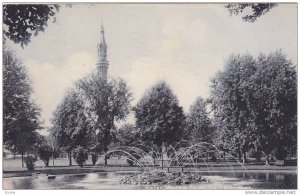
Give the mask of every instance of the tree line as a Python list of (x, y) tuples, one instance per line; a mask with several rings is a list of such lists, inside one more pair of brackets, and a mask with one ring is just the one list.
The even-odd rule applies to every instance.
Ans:
[[(164, 143), (169, 144), (185, 139), (192, 143), (207, 142), (238, 157), (241, 161), (246, 162), (247, 153), (251, 152), (258, 160), (264, 155), (268, 165), (271, 153), (278, 159), (284, 159), (288, 153), (292, 154), (296, 153), (297, 139), (297, 77), (296, 68), (280, 50), (266, 56), (262, 54), (256, 58), (250, 55), (231, 55), (225, 64), (224, 69), (215, 75), (211, 82), (209, 99), (198, 97), (191, 106), (188, 114), (184, 112), (170, 86), (164, 81), (160, 81), (149, 88), (135, 106), (131, 106), (132, 94), (125, 80), (112, 78), (107, 81), (101, 80), (97, 73), (93, 73), (75, 82), (72, 88), (68, 90), (53, 114), (48, 138), (39, 135), (38, 131), (42, 127), (39, 119), (40, 111), (31, 98), (32, 89), (26, 70), (20, 61), (9, 51), (5, 49), (3, 57), (3, 128), (4, 146), (13, 153), (22, 155), (37, 153), (47, 166), (51, 156), (55, 157), (60, 150), (66, 152), (72, 166), (72, 156), (81, 167), (90, 153), (94, 165), (100, 155), (107, 153), (109, 149), (117, 145), (129, 145), (138, 140), (149, 141), (159, 147)], [(116, 123), (124, 120), (132, 110), (135, 115), (135, 124), (127, 124), (117, 127)], [(105, 166), (109, 156), (105, 156)]]

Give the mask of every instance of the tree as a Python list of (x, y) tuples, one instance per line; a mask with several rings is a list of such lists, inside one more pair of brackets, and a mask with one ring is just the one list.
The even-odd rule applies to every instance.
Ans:
[[(94, 137), (96, 138), (95, 143), (94, 141), (95, 146), (94, 150), (98, 151), (98, 153), (102, 151), (106, 153), (112, 140), (115, 139), (115, 122), (124, 120), (129, 113), (131, 109), (130, 103), (132, 99), (132, 95), (125, 81), (121, 79), (112, 79), (109, 81), (104, 80), (96, 74), (91, 74), (77, 83), (77, 87), (80, 91), (81, 97), (86, 103), (84, 108), (85, 112), (89, 118), (90, 123), (93, 130)], [(105, 167), (107, 164), (107, 157), (105, 154)]]
[(83, 106), (84, 102), (82, 102), (77, 92), (73, 89), (68, 92), (64, 98), (62, 102), (57, 108), (53, 115), (52, 123), (52, 127), (50, 130), (53, 137), (55, 137), (58, 146), (64, 148), (68, 154), (69, 158), (69, 165), (72, 166), (72, 150), (78, 146), (83, 146), (81, 147), (88, 148), (91, 133), (90, 131), (91, 127), (88, 125), (90, 124), (84, 110)]
[(231, 57), (225, 67), (224, 71), (219, 73), (213, 81), (212, 90), (212, 106), (214, 110), (214, 120), (218, 130), (221, 139), (226, 147), (243, 153), (253, 146), (258, 151), (263, 151), (266, 156), (266, 164), (269, 164), (269, 156), (271, 152), (277, 149), (281, 151), (282, 147), (286, 150), (292, 151), (296, 145), (296, 133), (297, 125), (296, 121), (297, 93), (296, 73), (295, 68), (291, 62), (279, 51), (278, 51), (267, 56), (261, 55), (255, 60), (252, 56), (235, 56)]
[(63, 151), (62, 150), (60, 146), (59, 145), (58, 140), (53, 136), (55, 136), (53, 132), (51, 130), (52, 127), (50, 127), (50, 130), (48, 128), (48, 132), (50, 131), (50, 132), (46, 138), (45, 137), (46, 141), (46, 145), (48, 145), (52, 150), (52, 162), (53, 168), (55, 164), (54, 163), (54, 159), (58, 158)]
[(88, 150), (83, 148), (82, 146), (77, 146), (73, 151), (73, 157), (79, 166), (82, 168), (84, 163), (88, 160)]
[(225, 66), (225, 70), (217, 74), (217, 76), (213, 79), (211, 89), (211, 99), (214, 116), (214, 125), (216, 126), (219, 137), (219, 143), (222, 143), (223, 149), (228, 149), (235, 153), (239, 156), (239, 160), (243, 155), (243, 162), (246, 162), (246, 153), (252, 145), (254, 128), (251, 116), (251, 105), (249, 104), (249, 100), (254, 89), (250, 83), (250, 78), (256, 70), (255, 61), (252, 56), (247, 55), (243, 56), (231, 56)]
[(225, 6), (225, 8), (227, 8), (230, 13), (230, 15), (238, 15), (244, 13), (242, 12), (246, 12), (246, 9), (251, 9), (252, 14), (247, 14), (241, 18), (244, 19), (242, 20), (249, 22), (255, 22), (260, 16), (264, 15), (268, 12), (274, 7), (277, 6), (277, 3), (230, 3)]
[(177, 97), (173, 93), (169, 86), (163, 80), (154, 85), (151, 89), (147, 91), (134, 108), (136, 121), (136, 127), (140, 130), (141, 134), (143, 140), (151, 141), (159, 146), (162, 146), (163, 142), (170, 144), (181, 139), (182, 134), (184, 125), (185, 116), (184, 116), (182, 107), (179, 107)]
[(275, 150), (280, 151), (295, 151), (297, 144), (297, 79), (297, 75), (295, 67), (290, 60), (287, 60), (285, 55), (281, 51), (277, 51), (267, 56), (263, 55), (260, 55), (257, 60), (257, 70), (252, 78), (252, 84), (256, 89), (253, 94), (253, 98), (251, 102), (251, 107), (253, 111), (252, 115), (256, 126), (256, 143), (266, 155), (266, 164), (269, 164), (268, 159), (270, 153)]
[(3, 136), (4, 146), (15, 154), (18, 153), (22, 155), (22, 167), (23, 165), (23, 156), (26, 152), (30, 152), (33, 148), (35, 143), (37, 143), (37, 132), (40, 128), (40, 120), (39, 122), (40, 111), (31, 99), (32, 89), (28, 75), (25, 68), (18, 59), (14, 56), (12, 52), (4, 48), (3, 55)]
[(194, 103), (190, 108), (190, 111), (188, 115), (187, 114), (186, 123), (185, 134), (186, 138), (194, 143), (203, 142), (207, 142), (212, 143), (214, 134), (213, 135), (213, 130), (212, 125), (210, 119), (206, 110), (207, 103), (203, 98), (199, 97), (198, 97)]
[(28, 44), (33, 34), (36, 36), (39, 31), (44, 31), (47, 26), (47, 22), (52, 18), (54, 23), (55, 21), (54, 15), (59, 11), (59, 6), (56, 4), (3, 4), (3, 25), (4, 23), (3, 33), (6, 37), (18, 44), (21, 44), (22, 47)]
[(29, 171), (33, 171), (35, 168), (35, 163), (37, 160), (38, 159), (34, 156), (32, 155), (28, 155), (25, 157), (25, 161), (26, 167)]
[(140, 137), (139, 134), (139, 133), (133, 124), (125, 123), (127, 124), (124, 124), (118, 129), (117, 134), (117, 139), (120, 143), (120, 145), (125, 146), (129, 146), (133, 144), (134, 142), (138, 141)]
[(50, 158), (53, 154), (53, 148), (52, 150), (51, 146), (48, 145), (44, 143), (44, 144), (41, 145), (38, 150), (38, 155), (41, 160), (43, 160), (43, 163), (44, 161), (46, 167), (50, 166), (49, 165), (49, 160)]

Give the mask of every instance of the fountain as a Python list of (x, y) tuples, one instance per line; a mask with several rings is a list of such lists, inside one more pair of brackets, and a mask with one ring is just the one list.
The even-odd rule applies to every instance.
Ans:
[(169, 146), (164, 142), (160, 148), (150, 142), (143, 142), (139, 141), (132, 144), (132, 146), (121, 146), (113, 149), (106, 153), (106, 155), (113, 156), (120, 158), (124, 158), (133, 165), (140, 167), (140, 172), (127, 176), (120, 181), (121, 184), (150, 185), (155, 183), (160, 185), (169, 184), (175, 184), (179, 185), (184, 184), (193, 184), (205, 182), (207, 180), (199, 175), (196, 175), (191, 172), (199, 172), (199, 170), (211, 172), (211, 164), (207, 161), (213, 161), (218, 164), (217, 156), (225, 155), (229, 158), (235, 160), (242, 168), (243, 166), (237, 159), (237, 158), (227, 152), (221, 150), (212, 144), (204, 142), (193, 144), (184, 140), (170, 145)]
[(179, 172), (167, 172), (160, 170), (151, 170), (153, 171), (141, 172), (143, 173), (138, 173), (128, 176), (127, 176), (120, 181), (120, 184), (147, 185), (156, 184), (160, 185), (169, 184), (174, 184), (178, 185), (185, 184), (198, 184), (196, 183), (206, 182), (206, 179), (202, 177), (199, 175), (194, 175), (193, 173), (189, 172), (185, 173)]
[[(164, 144), (159, 147), (150, 142), (144, 142), (138, 141), (128, 146), (120, 146), (112, 149), (105, 154), (115, 158), (111, 158), (112, 162), (115, 160), (115, 167), (99, 167), (100, 172), (77, 174), (58, 174), (55, 179), (49, 179), (43, 174), (33, 177), (25, 177), (3, 178), (3, 189), (103, 189), (194, 189), (271, 189), (297, 189), (297, 167), (287, 170), (276, 170), (275, 167), (271, 170), (251, 169), (247, 170), (237, 158), (225, 151), (219, 149), (212, 144), (203, 142), (195, 144), (186, 141), (182, 141), (169, 145)], [(130, 167), (127, 163), (130, 162)]]

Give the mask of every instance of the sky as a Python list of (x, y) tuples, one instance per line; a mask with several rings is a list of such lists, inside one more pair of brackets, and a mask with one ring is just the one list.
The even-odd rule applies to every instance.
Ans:
[[(34, 90), (33, 99), (40, 106), (44, 127), (49, 127), (52, 114), (64, 96), (67, 89), (71, 87), (75, 81), (96, 70), (97, 50), (97, 45), (100, 39), (100, 27), (103, 22), (106, 41), (108, 45), (109, 76), (122, 78), (126, 80), (133, 94), (133, 106), (142, 97), (146, 90), (160, 80), (165, 80), (170, 86), (178, 98), (180, 104), (187, 113), (194, 100), (200, 96), (205, 98), (209, 97), (209, 90), (210, 82), (217, 72), (221, 70), (230, 55), (249, 54), (256, 56), (261, 53), (266, 54), (281, 49), (293, 63), (297, 64), (297, 4), (280, 4), (254, 23), (244, 22), (240, 16), (230, 16), (223, 4), (96, 4), (92, 5), (86, 4), (74, 4), (71, 8), (61, 4), (61, 8), (57, 15), (55, 23), (49, 23), (45, 31), (32, 38), (31, 43), (23, 49), (18, 45), (8, 42), (8, 47), (12, 49), (27, 68)], [(132, 122), (132, 114), (127, 120)]]

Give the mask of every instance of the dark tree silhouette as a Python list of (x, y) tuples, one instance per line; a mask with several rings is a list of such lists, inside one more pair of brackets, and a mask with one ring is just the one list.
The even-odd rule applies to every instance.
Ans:
[(219, 73), (213, 81), (212, 90), (212, 106), (214, 110), (214, 121), (218, 131), (219, 137), (224, 147), (232, 150), (236, 150), (242, 155), (252, 147), (263, 151), (266, 157), (266, 164), (269, 164), (269, 156), (274, 150), (282, 158), (281, 152), (294, 152), (296, 144), (297, 126), (297, 75), (295, 67), (281, 52), (275, 52), (267, 56), (261, 55), (256, 59), (251, 56), (234, 56), (230, 58), (225, 67), (225, 70)]
[(55, 15), (59, 10), (59, 6), (56, 4), (3, 4), (3, 23), (4, 25), (3, 30), (3, 34), (8, 38), (13, 41), (17, 44), (21, 44), (22, 48), (30, 42), (32, 35), (37, 35), (39, 31), (44, 31), (47, 26), (47, 22), (52, 18), (55, 23)]
[(162, 81), (153, 86), (150, 90), (148, 90), (138, 103), (136, 107), (134, 108), (136, 117), (136, 126), (139, 130), (141, 134), (143, 140), (151, 141), (161, 147), (163, 142), (170, 144), (175, 141), (180, 140), (183, 132), (185, 117), (182, 107), (178, 105), (178, 100), (166, 82)]
[(251, 111), (248, 102), (249, 97), (253, 90), (249, 84), (250, 76), (254, 74), (255, 69), (255, 61), (252, 56), (247, 55), (245, 56), (233, 56), (227, 61), (224, 71), (217, 74), (213, 81), (211, 93), (212, 107), (214, 111), (214, 124), (217, 129), (217, 134), (219, 135), (218, 142), (222, 144), (224, 148), (231, 150), (231, 152), (237, 154), (240, 159), (244, 156), (243, 160), (245, 161), (245, 154), (251, 145), (253, 141), (251, 138), (253, 133), (253, 127), (252, 122), (250, 119)]
[(184, 136), (186, 138), (194, 143), (203, 142), (207, 142), (212, 143), (214, 135), (213, 129), (212, 126), (211, 121), (206, 110), (207, 103), (202, 97), (198, 97), (191, 107), (190, 106), (190, 111), (187, 115), (185, 131)]
[(50, 147), (52, 146), (50, 146), (45, 143), (44, 143), (42, 144), (41, 144), (38, 150), (38, 155), (40, 159), (44, 162), (46, 167), (50, 166), (49, 165), (49, 162), (50, 158), (53, 154), (53, 149)]
[(224, 7), (227, 8), (229, 11), (231, 16), (232, 15), (238, 15), (243, 13), (247, 9), (251, 9), (252, 14), (247, 14), (243, 16), (242, 17), (243, 20), (249, 22), (255, 22), (260, 16), (264, 15), (268, 12), (274, 7), (278, 5), (275, 3), (231, 3), (233, 4), (228, 4)]
[(120, 144), (120, 145), (124, 146), (128, 146), (132, 145), (132, 144), (140, 139), (139, 133), (136, 128), (133, 124), (125, 123), (127, 124), (123, 124), (117, 131), (117, 140)]

